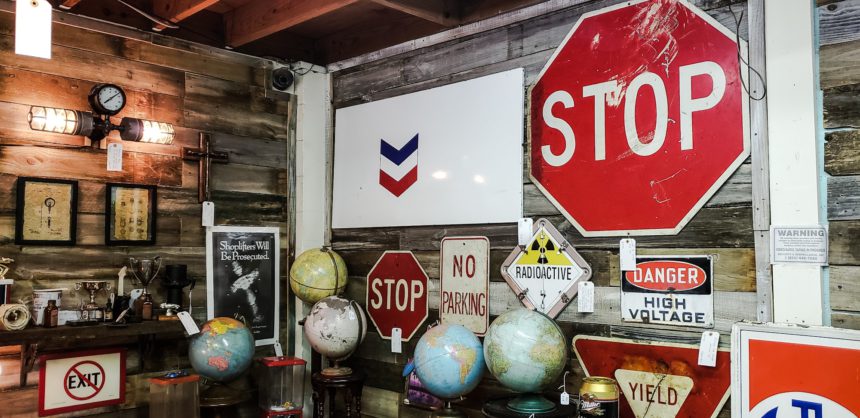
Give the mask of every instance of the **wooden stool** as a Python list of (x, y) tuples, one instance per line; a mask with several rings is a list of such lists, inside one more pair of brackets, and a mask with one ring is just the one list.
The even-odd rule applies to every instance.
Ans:
[(351, 374), (342, 376), (326, 376), (318, 372), (312, 375), (313, 400), (315, 404), (317, 418), (323, 418), (325, 414), (326, 393), (331, 400), (331, 408), (333, 412), (335, 404), (336, 389), (346, 389), (345, 400), (347, 417), (353, 417), (353, 410), (356, 417), (360, 417), (361, 401), (361, 395), (365, 378), (365, 374), (359, 371), (354, 371)]

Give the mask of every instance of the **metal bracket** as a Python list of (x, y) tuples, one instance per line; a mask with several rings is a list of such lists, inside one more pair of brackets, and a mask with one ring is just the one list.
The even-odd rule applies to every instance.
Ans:
[(517, 295), (518, 300), (521, 301), (525, 299), (527, 294), (529, 290), (529, 288), (526, 288), (526, 289), (519, 293)]

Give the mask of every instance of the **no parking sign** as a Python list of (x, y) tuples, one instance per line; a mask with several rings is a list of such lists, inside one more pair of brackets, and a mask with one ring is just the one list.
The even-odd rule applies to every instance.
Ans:
[(126, 349), (101, 349), (66, 353), (44, 355), (40, 357), (39, 416), (44, 416), (123, 403), (125, 396), (125, 369)]

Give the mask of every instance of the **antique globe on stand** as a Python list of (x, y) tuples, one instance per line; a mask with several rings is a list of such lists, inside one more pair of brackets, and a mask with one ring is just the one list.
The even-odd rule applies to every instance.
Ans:
[(507, 408), (513, 411), (526, 414), (548, 412), (554, 410), (556, 405), (539, 394), (546, 386), (556, 381), (565, 368), (567, 348), (566, 340), (562, 331), (552, 319), (540, 313), (523, 308), (519, 308), (500, 315), (490, 326), (485, 336), (484, 345), (484, 355), (489, 371), (505, 386), (522, 394), (507, 403)]
[(335, 252), (326, 248), (318, 248), (305, 251), (297, 257), (290, 269), (290, 287), (297, 297), (309, 304), (314, 304), (326, 297), (342, 294), (346, 287), (347, 281), (347, 271), (345, 261)]
[(326, 376), (344, 376), (352, 373), (352, 369), (348, 367), (340, 367), (339, 362), (348, 358), (363, 340), (366, 334), (367, 321), (364, 312), (356, 302), (336, 296), (329, 296), (314, 304), (309, 314), (304, 321), (304, 335), (313, 349), (334, 362), (334, 367), (329, 367), (320, 372)]
[(451, 324), (442, 324), (429, 329), (418, 341), (414, 354), (415, 371), (419, 380), (429, 392), (445, 401), (445, 408), (433, 416), (440, 417), (464, 417), (467, 415), (451, 407), (451, 400), (456, 399), (472, 391), (481, 381), (485, 366), (483, 349), (480, 341), (474, 333), (461, 325)]
[(251, 364), (255, 349), (255, 341), (249, 329), (242, 323), (233, 319), (225, 317), (217, 317), (203, 324), (200, 332), (190, 337), (188, 355), (192, 368), (201, 376), (216, 383), (201, 392), (202, 404), (208, 406), (219, 406), (235, 404), (247, 398), (247, 394), (231, 389), (222, 383), (234, 381), (247, 370)]

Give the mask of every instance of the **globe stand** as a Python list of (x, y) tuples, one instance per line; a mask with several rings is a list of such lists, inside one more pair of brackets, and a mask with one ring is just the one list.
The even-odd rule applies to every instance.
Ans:
[(465, 418), (468, 416), (466, 414), (458, 409), (455, 409), (452, 405), (452, 400), (445, 400), (444, 405), (442, 409), (432, 414), (430, 418)]
[(322, 370), (321, 375), (331, 377), (344, 376), (352, 375), (353, 371), (350, 367), (341, 367), (338, 361), (334, 361), (334, 367), (328, 367)]
[(556, 409), (556, 405), (539, 394), (529, 393), (527, 394), (522, 394), (514, 398), (507, 402), (508, 409), (517, 412), (529, 414), (536, 413), (534, 414), (550, 412)]
[(244, 391), (232, 388), (224, 384), (215, 382), (209, 382), (209, 386), (200, 391), (200, 406), (206, 408), (218, 408), (235, 405), (247, 401), (250, 397), (248, 391)]

